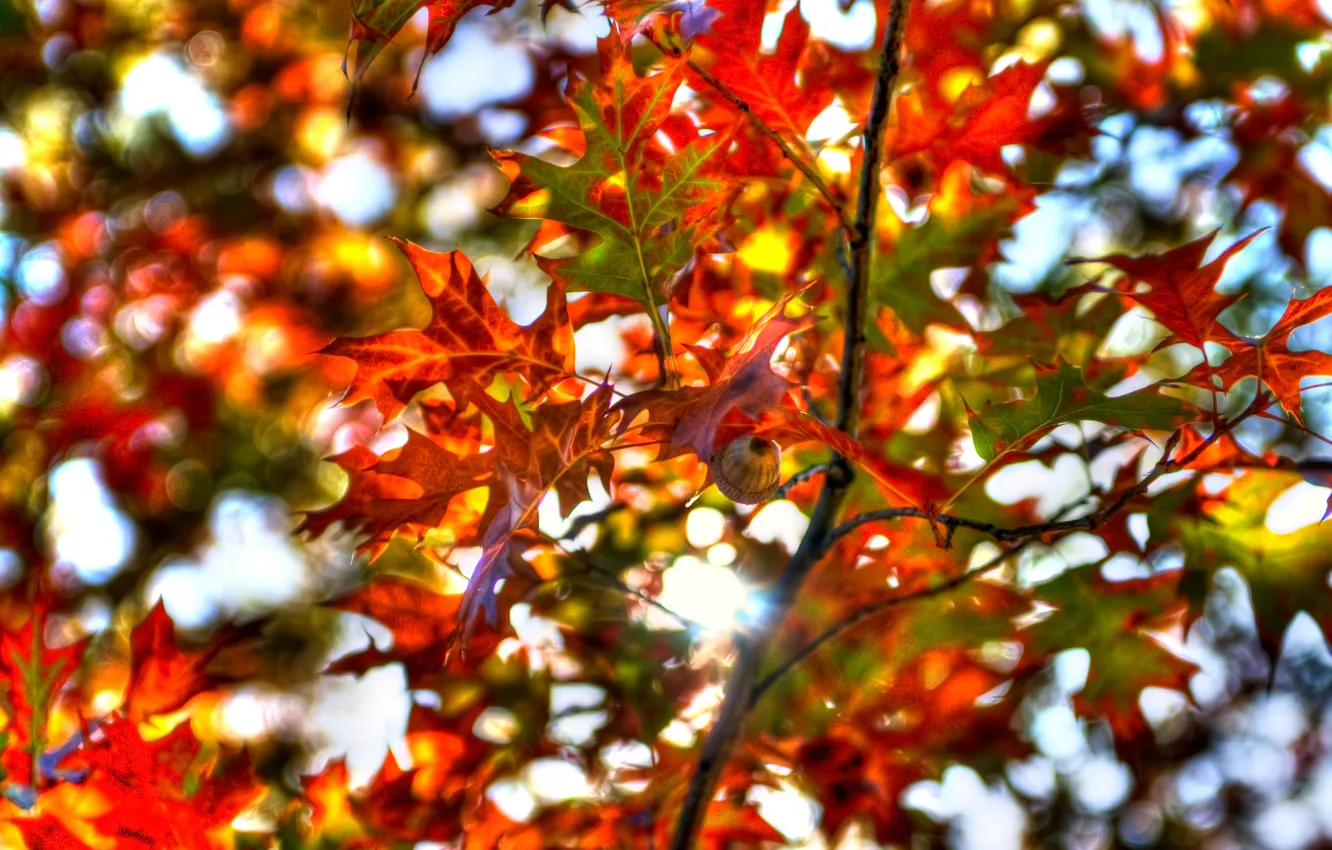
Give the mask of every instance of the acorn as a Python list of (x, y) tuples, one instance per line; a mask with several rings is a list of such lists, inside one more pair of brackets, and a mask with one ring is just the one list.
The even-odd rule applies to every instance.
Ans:
[(711, 457), (710, 466), (718, 489), (735, 503), (754, 504), (769, 499), (779, 484), (781, 455), (779, 446), (773, 441), (753, 435), (746, 435), (735, 439), (725, 446), (716, 450)]

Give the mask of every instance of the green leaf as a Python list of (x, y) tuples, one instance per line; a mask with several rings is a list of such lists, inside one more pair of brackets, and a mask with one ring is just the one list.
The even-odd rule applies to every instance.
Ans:
[[(365, 72), (384, 47), (423, 6), (428, 9), (427, 40), (412, 88), (415, 93), (425, 61), (443, 48), (451, 38), (459, 21), (474, 8), (488, 5), (497, 10), (510, 6), (514, 0), (351, 0), (352, 24), (348, 52), (355, 46), (356, 54), (350, 77), (354, 83), (359, 82)], [(347, 74), (347, 61), (344, 60), (343, 72)]]
[(891, 239), (881, 237), (876, 241), (869, 285), (872, 306), (888, 306), (908, 330), (920, 335), (930, 323), (966, 328), (966, 321), (951, 301), (936, 296), (929, 277), (936, 270), (954, 268), (967, 270), (968, 279), (984, 280), (984, 265), (998, 259), (998, 242), (1010, 234), (1012, 222), (1026, 211), (1024, 199), (1019, 193), (993, 194), (975, 191), (969, 184), (970, 169), (956, 168), (945, 173), (938, 193), (930, 200), (928, 217), (918, 225), (899, 222)]
[(1008, 452), (1026, 447), (1060, 423), (1092, 420), (1133, 430), (1170, 431), (1192, 418), (1193, 408), (1183, 401), (1162, 394), (1150, 387), (1118, 397), (1109, 397), (1086, 385), (1081, 370), (1061, 360), (1053, 367), (1037, 366), (1036, 395), (1026, 400), (986, 405), (979, 413), (967, 409), (975, 450), (987, 463)]
[(645, 78), (637, 76), (616, 35), (602, 41), (602, 75), (596, 80), (578, 80), (570, 86), (569, 101), (577, 115), (586, 150), (576, 163), (566, 166), (518, 153), (495, 154), (513, 184), (497, 210), (513, 216), (546, 219), (600, 236), (599, 243), (572, 257), (548, 261), (544, 267), (574, 290), (613, 293), (640, 300), (651, 310), (665, 301), (668, 282), (691, 260), (697, 247), (719, 229), (719, 211), (729, 202), (719, 165), (731, 142), (729, 133), (700, 134), (691, 124), (667, 123), (674, 95), (683, 79), (683, 65), (671, 61), (663, 72)]
[(1280, 495), (1303, 481), (1297, 472), (1249, 469), (1230, 483), (1224, 491), (1194, 504), (1165, 504), (1150, 514), (1153, 535), (1178, 544), (1184, 550), (1186, 579), (1197, 600), (1204, 598), (1214, 571), (1223, 565), (1233, 566), (1243, 575), (1249, 586), (1256, 620), (1263, 640), (1270, 646), (1279, 644), (1281, 633), (1295, 614), (1302, 610), (1322, 619), (1332, 612), (1332, 601), (1327, 592), (1327, 554), (1332, 547), (1332, 522), (1313, 523), (1285, 533), (1274, 532), (1266, 526), (1269, 508)]
[(1026, 630), (1030, 647), (1040, 658), (1074, 648), (1086, 649), (1091, 659), (1086, 686), (1077, 694), (1077, 702), (1090, 712), (1106, 715), (1117, 730), (1128, 735), (1141, 730), (1142, 719), (1137, 711), (1138, 696), (1145, 686), (1180, 687), (1195, 666), (1166, 649), (1164, 645), (1146, 632), (1155, 629), (1164, 630), (1187, 611), (1188, 604), (1178, 592), (1179, 570), (1146, 578), (1115, 582), (1104, 580), (1095, 567), (1067, 571), (1037, 589), (1039, 600), (1058, 609)]

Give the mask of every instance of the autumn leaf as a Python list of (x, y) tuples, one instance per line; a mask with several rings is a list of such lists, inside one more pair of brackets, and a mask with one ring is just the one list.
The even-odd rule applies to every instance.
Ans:
[(1074, 699), (1088, 711), (1108, 717), (1118, 732), (1129, 737), (1146, 728), (1138, 708), (1138, 696), (1144, 687), (1182, 688), (1196, 665), (1171, 652), (1160, 640), (1147, 633), (1153, 630), (1164, 631), (1187, 612), (1188, 603), (1178, 595), (1179, 571), (1145, 578), (1115, 582), (1102, 579), (1094, 568), (1067, 571), (1036, 589), (1039, 600), (1057, 610), (1025, 630), (1029, 641), (1042, 654), (1074, 647), (1086, 649), (1091, 659), (1087, 683)]
[(614, 418), (610, 413), (611, 389), (605, 384), (582, 401), (539, 406), (533, 415), (526, 468), (497, 464), (499, 488), (491, 495), (504, 499), (489, 522), (482, 543), (482, 555), (473, 572), (462, 601), (462, 639), (467, 640), (479, 614), (484, 611), (487, 624), (496, 624), (495, 585), (498, 580), (514, 574), (515, 536), (535, 524), (540, 503), (547, 493), (556, 493), (563, 516), (589, 497), (588, 476), (596, 474), (608, 492), (611, 488), (610, 477), (615, 461), (603, 446)]
[(159, 847), (212, 848), (208, 832), (228, 824), (264, 792), (245, 753), (206, 765), (200, 760), (201, 744), (187, 723), (179, 724), (163, 738), (145, 742), (135, 723), (114, 715), (100, 724), (95, 739), (84, 743), (76, 756), (89, 771), (85, 783), (108, 797), (112, 804), (105, 812), (88, 820), (103, 834), (116, 837), (118, 847), (154, 849)]
[(1021, 313), (997, 329), (976, 335), (978, 350), (987, 357), (1019, 356), (1048, 365), (1054, 364), (1061, 359), (1096, 373), (1114, 367), (1096, 356), (1117, 321), (1124, 315), (1126, 306), (1121, 298), (1104, 296), (1090, 283), (1066, 289), (1056, 296), (1046, 292), (1012, 296), (1013, 305)]
[[(707, 5), (715, 17), (707, 31), (695, 36), (690, 54), (712, 77), (743, 102), (757, 119), (786, 138), (802, 145), (811, 122), (833, 102), (835, 92), (827, 76), (811, 73), (807, 60), (808, 54), (816, 50), (810, 39), (810, 27), (796, 6), (786, 12), (775, 50), (762, 49), (762, 36), (766, 16), (764, 6), (744, 0), (714, 0)], [(732, 101), (720, 99), (721, 103), (734, 108)], [(704, 90), (710, 83), (703, 81), (697, 87)]]
[(332, 459), (349, 474), (348, 495), (331, 507), (308, 515), (301, 527), (316, 536), (337, 521), (371, 536), (368, 545), (377, 552), (399, 531), (422, 533), (441, 524), (454, 498), (465, 492), (495, 483), (495, 471), (489, 459), (477, 454), (458, 456), (419, 432), (408, 430), (408, 441), (401, 449), (382, 457), (360, 445)]
[(939, 179), (939, 190), (929, 199), (927, 218), (917, 225), (894, 219), (890, 233), (882, 226), (875, 247), (875, 261), (870, 282), (872, 303), (889, 307), (904, 326), (919, 335), (931, 323), (954, 327), (967, 327), (967, 323), (953, 303), (936, 295), (931, 282), (931, 272), (941, 268), (956, 269), (973, 278), (998, 256), (999, 241), (1010, 233), (1012, 222), (1029, 210), (1029, 201), (1018, 192), (982, 193), (971, 187), (973, 168), (966, 162), (956, 162), (948, 166)]
[(1297, 470), (1251, 470), (1232, 481), (1217, 495), (1194, 505), (1159, 508), (1148, 517), (1158, 538), (1177, 543), (1185, 554), (1185, 570), (1190, 582), (1186, 587), (1196, 604), (1203, 600), (1211, 572), (1217, 564), (1232, 565), (1246, 579), (1258, 628), (1270, 646), (1278, 643), (1277, 637), (1297, 612), (1303, 610), (1323, 620), (1332, 612), (1332, 601), (1327, 593), (1326, 553), (1332, 544), (1332, 526), (1326, 522), (1311, 523), (1286, 532), (1272, 531), (1267, 522), (1274, 501), (1302, 480)]
[(0, 634), (0, 674), (3, 678), (9, 718), (8, 728), (15, 739), (12, 744), (23, 750), (27, 757), (16, 762), (6, 757), (5, 764), (12, 779), (32, 786), (44, 782), (44, 778), (31, 775), (33, 764), (47, 744), (44, 735), (48, 713), (54, 701), (70, 678), (78, 670), (88, 643), (86, 639), (61, 647), (48, 646), (45, 636), (47, 613), (44, 606), (38, 604), (21, 628)]
[(759, 814), (758, 810), (752, 805), (739, 805), (726, 801), (716, 801), (709, 806), (699, 840), (699, 850), (724, 850), (737, 846), (754, 846), (760, 843), (775, 842), (785, 843), (785, 836)]
[[(369, 66), (387, 44), (420, 9), (425, 8), (428, 13), (426, 46), (420, 60), (411, 90), (414, 95), (419, 84), (421, 72), (427, 59), (441, 51), (451, 38), (459, 21), (470, 11), (479, 7), (492, 7), (492, 14), (512, 5), (514, 0), (351, 0), (352, 22), (347, 51), (349, 57), (353, 48), (357, 51), (350, 77), (354, 85), (359, 83)], [(343, 72), (347, 75), (347, 59), (344, 57)]]
[(679, 15), (679, 27), (681, 35), (688, 39), (707, 32), (721, 14), (709, 0), (602, 0), (601, 4), (607, 16), (614, 20), (626, 41), (648, 28), (660, 17)]
[(691, 261), (697, 248), (721, 227), (729, 180), (719, 170), (730, 141), (729, 133), (703, 134), (687, 120), (669, 120), (672, 100), (683, 79), (683, 66), (678, 60), (668, 60), (663, 70), (649, 77), (638, 77), (621, 40), (614, 33), (600, 41), (601, 76), (597, 78), (571, 80), (568, 95), (582, 131), (579, 161), (567, 167), (521, 153), (496, 153), (495, 157), (513, 184), (496, 211), (517, 217), (550, 219), (599, 236), (599, 242), (573, 257), (548, 261), (543, 266), (572, 291), (609, 292), (638, 299), (653, 313), (666, 302), (668, 281)]
[(1022, 144), (1063, 155), (1088, 154), (1091, 133), (1080, 105), (1070, 92), (1056, 92), (1055, 103), (1036, 119), (1029, 118), (1033, 96), (1045, 78), (1049, 61), (1035, 63), (1017, 62), (981, 82), (969, 86), (949, 110), (934, 104), (920, 88), (905, 92), (897, 99), (897, 120), (886, 136), (886, 144), (892, 160), (919, 154), (940, 168), (955, 160), (964, 160), (985, 171), (998, 174), (1009, 170), (1002, 157), (1003, 147)]
[(1227, 179), (1241, 189), (1246, 209), (1259, 200), (1274, 204), (1283, 211), (1276, 236), (1279, 245), (1297, 268), (1304, 268), (1306, 244), (1310, 235), (1332, 217), (1332, 194), (1301, 160), (1302, 138), (1311, 116), (1307, 96), (1289, 89), (1272, 101), (1250, 90), (1245, 90), (1237, 96), (1237, 111), (1233, 126), (1238, 159)]
[[(450, 659), (448, 651), (450, 638), (459, 625), (462, 600), (461, 594), (444, 594), (418, 581), (384, 574), (352, 593), (326, 603), (327, 607), (365, 616), (386, 626), (393, 635), (393, 646), (385, 652), (373, 647), (336, 661), (329, 668), (330, 673), (363, 673), (374, 667), (396, 662), (404, 665), (412, 683), (419, 677), (439, 672)], [(469, 653), (483, 658), (493, 647), (495, 640), (478, 636), (471, 639), (465, 648)]]
[(573, 331), (569, 323), (563, 286), (557, 282), (548, 287), (546, 311), (528, 327), (518, 325), (498, 306), (466, 256), (459, 252), (432, 253), (410, 242), (394, 239), (394, 244), (408, 257), (432, 306), (432, 318), (423, 330), (401, 330), (364, 338), (338, 338), (322, 349), (320, 353), (355, 360), (356, 373), (342, 400), (345, 405), (371, 398), (387, 420), (397, 415), (418, 392), (443, 382), (458, 402), (485, 390), (496, 375), (513, 373), (526, 379), (533, 399), (570, 376), (573, 352)]
[(1060, 423), (1092, 420), (1131, 430), (1170, 431), (1189, 420), (1193, 409), (1186, 403), (1148, 388), (1117, 397), (1110, 397), (1085, 385), (1080, 369), (1060, 360), (1054, 367), (1037, 366), (1036, 388), (1033, 396), (1026, 400), (986, 405), (980, 412), (968, 411), (974, 445), (981, 458), (990, 462), (1011, 451), (1024, 449)]
[(795, 753), (793, 761), (800, 771), (802, 782), (822, 807), (821, 827), (827, 835), (839, 835), (847, 821), (865, 821), (872, 829), (872, 836), (877, 841), (892, 844), (910, 833), (904, 829), (903, 814), (899, 798), (906, 786), (920, 777), (918, 769), (909, 766), (909, 760), (891, 746), (881, 746), (867, 730), (852, 723), (837, 723), (828, 733), (806, 740)]
[(440, 593), (420, 582), (404, 578), (384, 576), (346, 596), (326, 604), (336, 609), (365, 616), (384, 624), (393, 633), (395, 653), (411, 654), (443, 641), (456, 619), (460, 602), (460, 596)]
[(70, 832), (61, 820), (46, 812), (42, 812), (32, 817), (10, 817), (6, 821), (18, 829), (29, 850), (94, 850), (89, 845)]
[[(1218, 229), (1194, 241), (1161, 254), (1132, 257), (1120, 254), (1098, 258), (1077, 258), (1069, 260), (1070, 264), (1101, 262), (1125, 272), (1116, 289), (1148, 309), (1170, 333), (1158, 343), (1159, 347), (1182, 341), (1200, 348), (1219, 331), (1225, 331), (1218, 324), (1218, 315), (1244, 296), (1243, 292), (1227, 295), (1216, 292), (1215, 287), (1228, 261), (1264, 231), (1260, 229), (1231, 245), (1211, 262), (1202, 266), (1205, 253), (1220, 233)], [(1146, 292), (1137, 291), (1136, 284), (1147, 283), (1151, 288)]]
[(647, 413), (647, 421), (638, 425), (643, 436), (662, 436), (668, 442), (661, 456), (668, 457), (689, 452), (706, 461), (712, 456), (718, 429), (725, 417), (734, 409), (754, 418), (777, 407), (793, 385), (790, 381), (771, 370), (771, 359), (776, 347), (786, 336), (810, 326), (812, 322), (806, 319), (788, 319), (783, 314), (786, 306), (797, 293), (789, 293), (755, 324), (736, 352), (723, 360), (716, 351), (702, 355), (717, 370), (709, 386), (639, 392), (620, 401), (614, 408), (623, 414), (620, 432), (634, 425), (640, 414)]
[(165, 609), (165, 603), (160, 600), (130, 635), (131, 663), (124, 710), (129, 721), (139, 722), (152, 715), (171, 712), (181, 707), (193, 697), (209, 688), (215, 680), (206, 669), (221, 651), (238, 640), (256, 632), (255, 628), (224, 627), (203, 646), (195, 649), (185, 649), (180, 646), (172, 619)]
[(1301, 411), (1301, 380), (1306, 377), (1321, 375), (1332, 376), (1332, 356), (1320, 350), (1292, 351), (1289, 346), (1291, 334), (1299, 328), (1315, 322), (1332, 312), (1332, 289), (1323, 289), (1306, 299), (1292, 299), (1283, 314), (1265, 335), (1257, 339), (1239, 336), (1223, 328), (1211, 338), (1225, 347), (1231, 354), (1220, 366), (1212, 366), (1207, 362), (1201, 363), (1188, 374), (1186, 379), (1200, 386), (1211, 386), (1214, 373), (1222, 388), (1228, 390), (1245, 378), (1254, 377), (1267, 386), (1281, 405), (1298, 424), (1303, 422)]

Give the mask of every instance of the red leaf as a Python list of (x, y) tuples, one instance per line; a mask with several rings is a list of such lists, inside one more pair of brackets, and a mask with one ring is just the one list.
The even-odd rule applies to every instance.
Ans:
[(423, 330), (401, 330), (364, 338), (338, 338), (321, 350), (324, 354), (352, 359), (357, 363), (356, 374), (343, 400), (344, 405), (371, 398), (386, 420), (396, 416), (417, 392), (443, 382), (458, 403), (486, 389), (497, 374), (512, 373), (526, 378), (534, 399), (569, 376), (573, 352), (573, 330), (569, 322), (563, 286), (555, 282), (548, 288), (546, 311), (528, 327), (518, 325), (498, 306), (467, 258), (460, 252), (433, 253), (409, 242), (393, 239), (394, 244), (409, 258), (432, 305), (432, 318)]
[(131, 669), (126, 692), (125, 713), (131, 721), (138, 722), (152, 715), (172, 712), (209, 687), (212, 680), (205, 670), (220, 651), (244, 637), (255, 633), (256, 628), (243, 629), (225, 628), (217, 634), (204, 646), (193, 650), (183, 650), (177, 642), (174, 623), (160, 600), (146, 618), (131, 633)]
[(33, 817), (16, 817), (7, 819), (21, 833), (28, 850), (93, 850), (89, 846), (68, 830), (60, 820), (47, 813), (41, 813)]
[[(1215, 287), (1228, 261), (1262, 233), (1262, 228), (1233, 244), (1212, 262), (1201, 266), (1204, 255), (1221, 231), (1217, 230), (1194, 241), (1161, 254), (1132, 257), (1120, 254), (1099, 258), (1069, 260), (1070, 264), (1093, 262), (1106, 263), (1127, 273), (1116, 288), (1151, 311), (1157, 320), (1172, 333), (1158, 343), (1158, 348), (1181, 340), (1200, 348), (1218, 329), (1217, 319), (1220, 313), (1241, 298), (1245, 293), (1227, 295), (1216, 292)], [(1152, 287), (1146, 292), (1135, 291), (1135, 283), (1144, 282)]]
[(640, 428), (645, 437), (668, 441), (662, 458), (691, 452), (705, 462), (712, 457), (718, 428), (727, 414), (736, 409), (751, 417), (758, 417), (766, 411), (777, 407), (793, 385), (785, 378), (772, 371), (770, 362), (777, 345), (788, 335), (812, 325), (813, 321), (788, 319), (783, 314), (786, 304), (799, 293), (789, 293), (754, 326), (735, 354), (729, 357), (717, 378), (708, 387), (686, 387), (679, 390), (650, 390), (630, 395), (614, 407), (623, 414), (619, 432), (624, 432), (642, 412), (648, 413), (648, 422)]
[(1231, 352), (1230, 358), (1216, 368), (1202, 362), (1188, 374), (1187, 378), (1201, 386), (1209, 386), (1212, 373), (1220, 379), (1222, 388), (1228, 390), (1244, 378), (1256, 377), (1268, 387), (1281, 405), (1297, 423), (1303, 424), (1300, 408), (1301, 378), (1319, 375), (1332, 376), (1332, 356), (1316, 349), (1296, 352), (1289, 348), (1290, 335), (1297, 329), (1320, 319), (1332, 312), (1332, 288), (1324, 288), (1308, 299), (1290, 301), (1284, 313), (1271, 330), (1261, 338), (1253, 339), (1238, 336), (1223, 328), (1213, 335), (1213, 340), (1222, 344)]

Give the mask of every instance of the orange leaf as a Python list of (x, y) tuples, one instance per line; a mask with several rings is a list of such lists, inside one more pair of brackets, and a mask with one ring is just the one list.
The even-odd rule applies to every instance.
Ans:
[(498, 306), (468, 259), (459, 251), (436, 253), (395, 238), (393, 242), (408, 257), (432, 305), (432, 318), (423, 330), (401, 330), (364, 338), (338, 338), (320, 353), (355, 360), (357, 371), (343, 399), (344, 405), (371, 398), (386, 420), (397, 415), (416, 393), (442, 382), (458, 402), (483, 391), (497, 374), (518, 374), (528, 381), (534, 399), (569, 376), (573, 352), (573, 331), (568, 319), (564, 288), (557, 282), (548, 287), (546, 311), (528, 327), (519, 326)]

